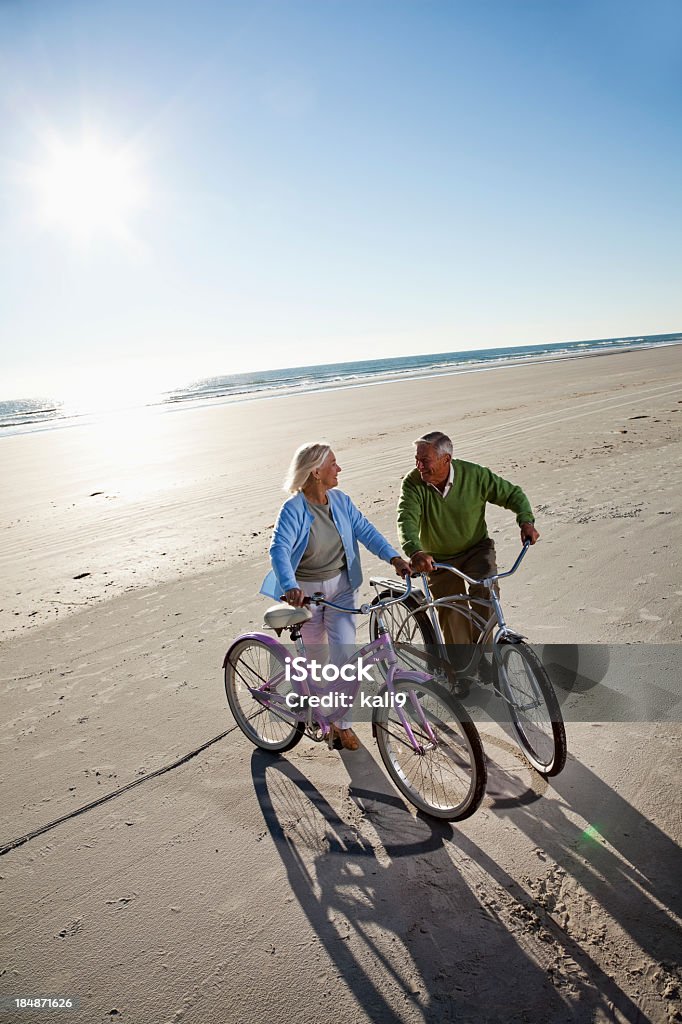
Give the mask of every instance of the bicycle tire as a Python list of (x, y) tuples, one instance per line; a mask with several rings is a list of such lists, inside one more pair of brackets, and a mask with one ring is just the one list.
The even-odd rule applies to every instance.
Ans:
[[(409, 596), (404, 602), (387, 607), (383, 613), (387, 621), (387, 627), (391, 636), (396, 654), (402, 666), (409, 671), (429, 671), (433, 652), (437, 645), (437, 640), (427, 614), (419, 611), (421, 604), (415, 597)], [(375, 607), (380, 601), (401, 595), (401, 590), (386, 589), (373, 600), (370, 607)], [(370, 640), (376, 640), (379, 634), (378, 620), (375, 612), (372, 612), (369, 624)], [(385, 663), (379, 663), (376, 668), (385, 678), (387, 670)]]
[(225, 687), (228, 704), (237, 724), (245, 735), (257, 746), (272, 753), (282, 753), (291, 749), (301, 740), (304, 730), (303, 722), (292, 721), (289, 717), (262, 703), (251, 693), (252, 689), (279, 675), (282, 681), (278, 694), (284, 697), (286, 692), (292, 689), (291, 684), (284, 681), (284, 659), (286, 655), (284, 648), (280, 651), (255, 637), (243, 637), (234, 642), (225, 658)]
[[(403, 795), (416, 807), (427, 815), (441, 820), (460, 821), (470, 816), (477, 810), (484, 796), (487, 778), (486, 760), (478, 731), (466, 711), (445, 689), (434, 682), (416, 682), (398, 674), (394, 680), (395, 694), (409, 693), (403, 709), (415, 736), (422, 744), (420, 751), (416, 751), (406, 734), (395, 707), (376, 707), (373, 716), (373, 729), (382, 760), (391, 779)], [(410, 690), (415, 693), (420, 705), (436, 735), (438, 743), (435, 747), (427, 734), (409, 695)], [(379, 692), (380, 697), (389, 693), (384, 685)]]
[(495, 647), (494, 665), (497, 689), (507, 704), (511, 723), (521, 748), (532, 767), (546, 778), (558, 775), (566, 765), (567, 747), (565, 728), (558, 701), (547, 672), (530, 645), (521, 641), (512, 643), (503, 643)]

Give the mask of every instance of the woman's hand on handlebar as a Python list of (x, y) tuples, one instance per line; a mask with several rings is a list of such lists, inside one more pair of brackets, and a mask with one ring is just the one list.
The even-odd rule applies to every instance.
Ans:
[(299, 588), (293, 588), (285, 592), (284, 597), (284, 601), (294, 607), (298, 608), (303, 607), (307, 600), (307, 598), (303, 590)]
[(397, 575), (404, 579), (412, 573), (412, 568), (411, 563), (399, 556), (395, 556), (390, 560), (390, 564), (393, 565)]

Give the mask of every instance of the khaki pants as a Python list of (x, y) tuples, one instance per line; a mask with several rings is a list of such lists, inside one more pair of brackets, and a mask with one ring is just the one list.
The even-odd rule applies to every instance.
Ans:
[[(462, 648), (459, 654), (451, 649), (451, 645), (470, 645), (476, 642), (481, 631), (463, 614), (452, 608), (438, 608), (438, 617), (451, 660), (456, 664), (468, 660), (468, 649)], [(485, 577), (497, 573), (494, 542), (490, 538), (486, 538), (465, 551), (446, 561), (475, 579)], [(461, 578), (446, 570), (436, 570), (428, 575), (429, 586), (434, 599), (457, 594), (468, 594), (470, 598), (489, 598), (489, 589), (481, 585), (468, 585)], [(491, 609), (472, 600), (470, 604), (473, 611), (477, 612), (486, 620), (491, 613)], [(462, 602), (462, 608), (465, 613), (469, 606), (467, 602)], [(496, 584), (495, 591), (500, 593)]]

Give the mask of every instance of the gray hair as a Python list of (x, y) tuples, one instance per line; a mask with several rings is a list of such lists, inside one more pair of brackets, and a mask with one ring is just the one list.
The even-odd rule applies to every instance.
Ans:
[(415, 445), (424, 444), (431, 445), (439, 456), (447, 454), (452, 457), (453, 451), (453, 445), (451, 440), (447, 435), (440, 431), (432, 431), (425, 434), (413, 442)]
[(319, 468), (324, 462), (331, 451), (331, 445), (319, 442), (314, 443), (309, 442), (301, 445), (295, 452), (289, 467), (283, 484), (284, 490), (294, 494), (302, 490), (313, 471)]

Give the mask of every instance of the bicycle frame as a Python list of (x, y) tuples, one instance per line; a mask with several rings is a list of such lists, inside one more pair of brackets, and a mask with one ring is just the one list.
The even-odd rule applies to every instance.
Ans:
[[(315, 730), (319, 728), (321, 740), (328, 737), (333, 719), (339, 717), (337, 709), (327, 714), (320, 708), (312, 707), (306, 699), (336, 692), (328, 685), (315, 683), (308, 668), (302, 680), (290, 678), (292, 688), (307, 706), (307, 711), (297, 711), (277, 699), (276, 687), (282, 682), (283, 673), (279, 672), (258, 687), (248, 687), (254, 698), (267, 708), (287, 721), (305, 723), (308, 736), (316, 739)], [(357, 649), (341, 668), (361, 660), (364, 666), (387, 662), (386, 689), (391, 699), (395, 694), (395, 678), (418, 685), (432, 681), (434, 676), (425, 672), (403, 670), (396, 655), (391, 636), (380, 619), (380, 636)], [(288, 648), (277, 639), (267, 634), (254, 632), (242, 635), (239, 640), (249, 639), (260, 641), (281, 661), (290, 658)], [(430, 743), (436, 745), (438, 740), (423, 710), (414, 690), (410, 689), (408, 695), (420, 723)], [(416, 738), (402, 706), (395, 704), (394, 708), (414, 751), (423, 752), (423, 748)], [(306, 649), (299, 627), (292, 627), (291, 634), (298, 655), (306, 658)], [(342, 687), (353, 703), (360, 689), (360, 680), (356, 679)], [(359, 614), (368, 611), (368, 606), (351, 610)], [(386, 605), (401, 602), (404, 597), (387, 601)], [(342, 608), (330, 602), (318, 601), (331, 607)], [(229, 656), (229, 651), (223, 663), (224, 668)]]
[[(522, 635), (512, 630), (507, 624), (495, 585), (498, 580), (510, 576), (516, 572), (530, 545), (530, 541), (525, 541), (521, 551), (511, 569), (503, 573), (498, 573), (482, 579), (475, 579), (446, 563), (434, 563), (435, 568), (450, 571), (468, 584), (483, 585), (489, 590), (490, 598), (481, 597), (471, 598), (468, 593), (456, 594), (434, 599), (429, 588), (427, 573), (420, 574), (425, 600), (410, 615), (426, 613), (436, 639), (437, 655), (444, 662), (448, 662), (447, 648), (437, 612), (438, 608), (444, 607), (464, 616), (479, 630), (479, 636), (473, 647), (471, 659), (465, 666), (458, 667), (457, 672), (464, 676), (474, 673), (491, 638), (494, 647), (503, 642), (517, 642), (522, 639)], [(373, 577), (369, 582), (377, 588), (388, 584), (394, 590), (396, 585), (393, 581)], [(487, 619), (472, 607), (472, 603), (492, 609)]]

